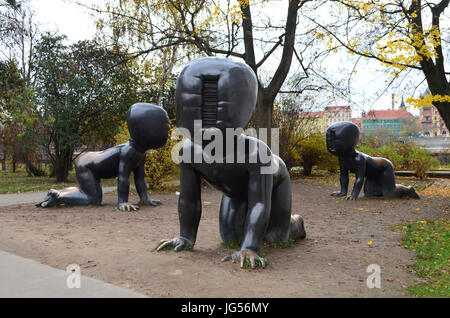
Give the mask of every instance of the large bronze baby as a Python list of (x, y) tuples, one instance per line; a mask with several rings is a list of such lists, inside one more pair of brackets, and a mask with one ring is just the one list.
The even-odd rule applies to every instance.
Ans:
[(71, 187), (60, 190), (51, 189), (43, 200), (35, 205), (44, 208), (64, 203), (70, 205), (99, 205), (102, 201), (102, 188), (99, 180), (118, 177), (118, 209), (122, 211), (129, 211), (138, 209), (137, 205), (128, 204), (129, 187), (130, 185), (129, 178), (132, 171), (134, 175), (135, 185), (142, 204), (155, 206), (161, 204), (160, 201), (148, 199), (144, 167), (146, 151), (164, 146), (168, 138), (169, 124), (168, 116), (165, 110), (158, 106), (144, 103), (139, 103), (131, 106), (127, 114), (127, 122), (130, 135), (130, 141), (103, 151), (93, 152), (87, 152), (79, 156), (75, 161), (76, 175), (80, 188)]
[[(355, 147), (359, 139), (359, 128), (351, 122), (339, 122), (330, 126), (327, 130), (326, 139), (328, 151), (333, 154), (339, 156), (340, 172), (340, 180), (341, 190), (332, 193), (331, 196), (342, 196), (349, 200), (353, 200), (357, 199), (364, 183), (364, 194), (367, 196), (381, 196), (398, 198), (403, 197), (420, 198), (412, 186), (408, 187), (395, 183), (394, 167), (388, 159), (369, 156), (356, 150)], [(356, 179), (351, 195), (347, 195), (349, 179), (348, 171), (355, 173)]]
[[(278, 242), (290, 239), (302, 238), (306, 235), (302, 218), (298, 215), (291, 215), (291, 189), (289, 173), (284, 163), (278, 156), (274, 155), (266, 144), (260, 140), (240, 133), (232, 135), (225, 132), (246, 126), (255, 107), (258, 90), (257, 78), (254, 73), (247, 65), (224, 58), (203, 58), (190, 62), (182, 71), (177, 81), (176, 98), (178, 126), (186, 129), (191, 137), (185, 140), (180, 154), (182, 159), (189, 152), (191, 158), (202, 158), (198, 162), (181, 161), (180, 168), (181, 189), (178, 208), (180, 225), (180, 235), (176, 238), (161, 241), (158, 251), (171, 245), (175, 251), (194, 246), (202, 211), (201, 190), (201, 178), (223, 193), (220, 211), (220, 233), (223, 241), (240, 243), (240, 250), (223, 260), (237, 259), (242, 267), (247, 257), (253, 269), (257, 261), (264, 267), (264, 259), (258, 256), (263, 241)], [(223, 145), (231, 143), (235, 148), (225, 150), (213, 160), (207, 150), (211, 143), (212, 137), (199, 141), (192, 137), (199, 133), (214, 136), (213, 132), (220, 132), (223, 137)], [(263, 160), (261, 154), (268, 155), (270, 162)], [(263, 167), (267, 168), (271, 164), (273, 169), (264, 172)], [(201, 126), (195, 125), (195, 120), (201, 120)], [(244, 146), (239, 151), (239, 144)]]

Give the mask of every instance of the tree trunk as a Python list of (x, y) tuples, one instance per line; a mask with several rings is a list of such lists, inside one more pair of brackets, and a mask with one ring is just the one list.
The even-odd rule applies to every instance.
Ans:
[(308, 160), (305, 160), (303, 163), (303, 175), (306, 176), (311, 176), (312, 172), (312, 168), (313, 166), (312, 162)]
[(12, 170), (14, 174), (16, 171), (16, 158), (14, 154), (12, 157)]
[[(266, 142), (269, 147), (271, 147), (271, 135), (272, 121), (273, 105), (273, 101), (265, 95), (265, 89), (259, 84), (258, 96), (256, 108), (256, 124), (259, 138), (263, 137), (265, 143)], [(261, 134), (262, 131), (259, 130), (263, 128), (266, 129), (266, 132)]]
[[(447, 128), (450, 132), (450, 102), (436, 102), (432, 104), (438, 109), (439, 113), (443, 120), (446, 125)], [(450, 96), (450, 92), (448, 95)]]
[(24, 155), (24, 159), (26, 166), (27, 171), (33, 176), (45, 176), (45, 171), (44, 171), (37, 166), (33, 164), (33, 163), (29, 157), (25, 156)]
[(68, 180), (68, 174), (71, 166), (72, 160), (73, 151), (70, 149), (65, 149), (56, 154), (56, 159), (54, 163), (54, 167), (53, 168), (56, 180), (56, 182), (67, 182)]

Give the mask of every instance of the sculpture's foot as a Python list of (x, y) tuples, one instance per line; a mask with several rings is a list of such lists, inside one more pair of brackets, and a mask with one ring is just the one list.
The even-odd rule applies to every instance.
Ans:
[(46, 196), (43, 201), (40, 202), (35, 205), (36, 207), (40, 207), (44, 208), (53, 206), (58, 204), (59, 200), (59, 191), (55, 190), (56, 189), (52, 189), (50, 190), (49, 190)]
[(241, 250), (231, 255), (226, 257), (221, 260), (223, 262), (233, 260), (231, 261), (240, 263), (240, 267), (242, 268), (246, 267), (246, 262), (244, 261), (248, 260), (249, 264), (249, 266), (253, 269), (255, 269), (257, 265), (263, 268), (266, 266), (266, 260), (255, 252), (250, 250)]
[(118, 205), (118, 209), (119, 211), (128, 212), (135, 211), (139, 209), (139, 207), (138, 205), (134, 205), (127, 202), (123, 203), (121, 203)]
[(290, 239), (294, 240), (297, 239), (304, 239), (306, 236), (306, 232), (303, 219), (300, 215), (294, 214), (295, 215), (291, 215), (289, 240)]
[(420, 197), (412, 186), (409, 186), (409, 195), (411, 198), (420, 199)]

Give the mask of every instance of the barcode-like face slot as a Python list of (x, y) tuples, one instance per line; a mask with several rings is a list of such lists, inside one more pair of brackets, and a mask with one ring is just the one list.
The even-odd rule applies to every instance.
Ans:
[(202, 116), (202, 125), (204, 128), (211, 127), (215, 127), (217, 119), (217, 106), (218, 98), (217, 93), (218, 81), (218, 77), (213, 77), (209, 78), (203, 78), (203, 92), (202, 97), (203, 95)]
[(336, 151), (336, 147), (335, 143), (336, 139), (335, 132), (334, 130), (328, 130), (326, 135), (326, 139), (327, 147), (330, 152), (334, 152)]

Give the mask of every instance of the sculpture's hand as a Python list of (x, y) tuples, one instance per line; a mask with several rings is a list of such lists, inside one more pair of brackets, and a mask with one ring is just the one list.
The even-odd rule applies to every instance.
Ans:
[(355, 200), (358, 198), (353, 196), (353, 195), (348, 195), (346, 196), (342, 199), (347, 200)]
[(142, 204), (151, 206), (155, 206), (162, 205), (162, 202), (158, 200), (153, 200), (149, 199), (145, 201), (141, 201)]
[(337, 192), (334, 192), (330, 195), (336, 197), (342, 196), (346, 196), (346, 193), (344, 193), (340, 191), (335, 191)]
[(156, 249), (157, 251), (161, 251), (167, 247), (173, 247), (174, 251), (178, 252), (184, 249), (185, 247), (192, 246), (188, 241), (180, 237), (177, 237), (172, 239), (167, 239), (161, 240)]
[(245, 260), (247, 257), (250, 261), (251, 267), (253, 270), (256, 266), (256, 264), (255, 260), (260, 263), (259, 264), (263, 269), (266, 265), (264, 258), (261, 258), (257, 253), (250, 250), (242, 250), (237, 252), (230, 256), (223, 258), (222, 261), (223, 262), (231, 260), (234, 262), (240, 261), (240, 267), (243, 269)]
[(138, 210), (139, 208), (139, 206), (130, 204), (131, 203), (126, 202), (124, 203), (119, 204), (118, 209), (121, 211), (129, 212)]

